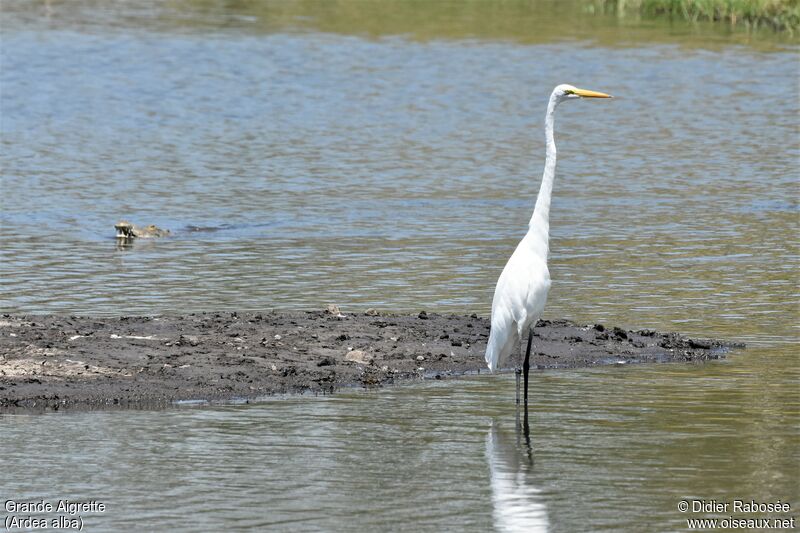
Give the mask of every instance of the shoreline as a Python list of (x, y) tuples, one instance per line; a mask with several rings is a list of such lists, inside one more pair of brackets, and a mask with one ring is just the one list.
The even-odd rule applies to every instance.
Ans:
[(792, 37), (796, 33), (800, 24), (800, 10), (788, 0), (774, 0), (769, 2), (750, 0), (640, 0), (626, 4), (619, 4), (615, 1), (603, 0), (600, 12), (610, 12), (620, 15), (629, 14), (647, 18), (664, 18), (692, 23), (700, 21), (716, 24), (727, 24), (731, 29), (749, 31), (766, 28), (776, 33), (785, 33)]
[[(330, 394), (341, 388), (358, 387), (372, 388), (427, 379), (440, 379), (487, 371), (483, 358), (489, 331), (489, 320), (481, 317), (425, 313), (403, 315), (374, 312), (341, 314), (334, 311), (197, 313), (176, 315), (100, 318), (51, 315), (0, 315), (0, 407), (1, 411), (37, 410), (170, 407), (179, 403), (234, 402), (284, 394), (309, 393)], [(693, 339), (673, 333), (576, 324), (566, 320), (540, 320), (536, 327), (530, 365), (533, 370), (578, 368), (602, 365), (702, 361), (724, 358), (727, 352), (744, 345), (708, 339)]]

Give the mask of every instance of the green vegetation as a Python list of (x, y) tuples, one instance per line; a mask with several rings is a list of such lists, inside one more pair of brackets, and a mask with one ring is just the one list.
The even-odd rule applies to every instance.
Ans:
[(632, 11), (637, 12), (644, 16), (663, 16), (676, 17), (691, 21), (703, 20), (729, 23), (733, 26), (742, 25), (749, 29), (768, 27), (777, 31), (783, 31), (793, 34), (800, 29), (800, 0), (596, 0), (594, 4), (600, 4), (604, 10), (614, 11), (620, 14)]

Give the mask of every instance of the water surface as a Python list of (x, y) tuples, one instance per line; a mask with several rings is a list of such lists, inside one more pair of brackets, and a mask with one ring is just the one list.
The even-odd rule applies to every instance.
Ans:
[[(616, 94), (615, 101), (566, 103), (556, 116), (559, 165), (552, 210), (551, 271), (554, 283), (545, 315), (745, 341), (751, 348), (719, 364), (585, 370), (535, 375), (531, 451), (516, 441), (510, 379), (481, 377), (373, 393), (345, 392), (329, 398), (290, 398), (254, 405), (147, 412), (114, 412), (2, 417), (3, 494), (18, 498), (96, 498), (109, 503), (106, 515), (85, 518), (105, 528), (204, 529), (253, 526), (334, 530), (396, 526), (425, 530), (547, 529), (556, 531), (681, 529), (680, 498), (783, 500), (799, 507), (797, 326), (798, 322), (798, 63), (795, 45), (782, 39), (659, 22), (622, 20), (552, 3), (468, 3), (460, 10), (447, 3), (399, 3), (393, 18), (369, 3), (269, 3), (263, 9), (187, 1), (168, 3), (4, 3), (2, 16), (0, 150), (0, 306), (4, 312), (110, 315), (214, 310), (319, 308), (333, 301), (347, 310), (431, 311), (488, 314), (494, 282), (530, 218), (543, 162), (542, 115), (551, 87), (563, 81)], [(120, 218), (172, 228), (175, 237), (118, 249), (112, 226)]]

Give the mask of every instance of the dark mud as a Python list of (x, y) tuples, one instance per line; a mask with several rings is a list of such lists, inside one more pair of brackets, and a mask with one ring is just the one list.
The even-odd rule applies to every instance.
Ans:
[[(408, 380), (439, 379), (471, 372), (487, 372), (483, 359), (490, 321), (476, 316), (447, 316), (435, 314), (395, 315), (368, 313), (339, 315), (335, 312), (249, 313), (207, 313), (176, 316), (97, 318), (37, 315), (0, 317), (0, 409), (57, 409), (65, 407), (148, 406), (167, 405), (177, 400), (236, 400), (283, 393), (329, 393), (340, 387), (356, 386), (375, 387)], [(577, 325), (564, 320), (540, 321), (535, 330), (532, 369), (551, 369), (651, 362), (702, 361), (721, 358), (733, 344), (644, 330), (634, 331), (599, 325)]]

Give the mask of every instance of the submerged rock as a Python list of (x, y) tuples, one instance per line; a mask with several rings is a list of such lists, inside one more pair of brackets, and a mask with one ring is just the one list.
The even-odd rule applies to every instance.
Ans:
[(157, 238), (167, 236), (171, 234), (170, 230), (160, 228), (152, 224), (147, 226), (141, 227), (125, 221), (119, 221), (115, 226), (117, 239), (126, 240), (132, 240), (136, 238)]

